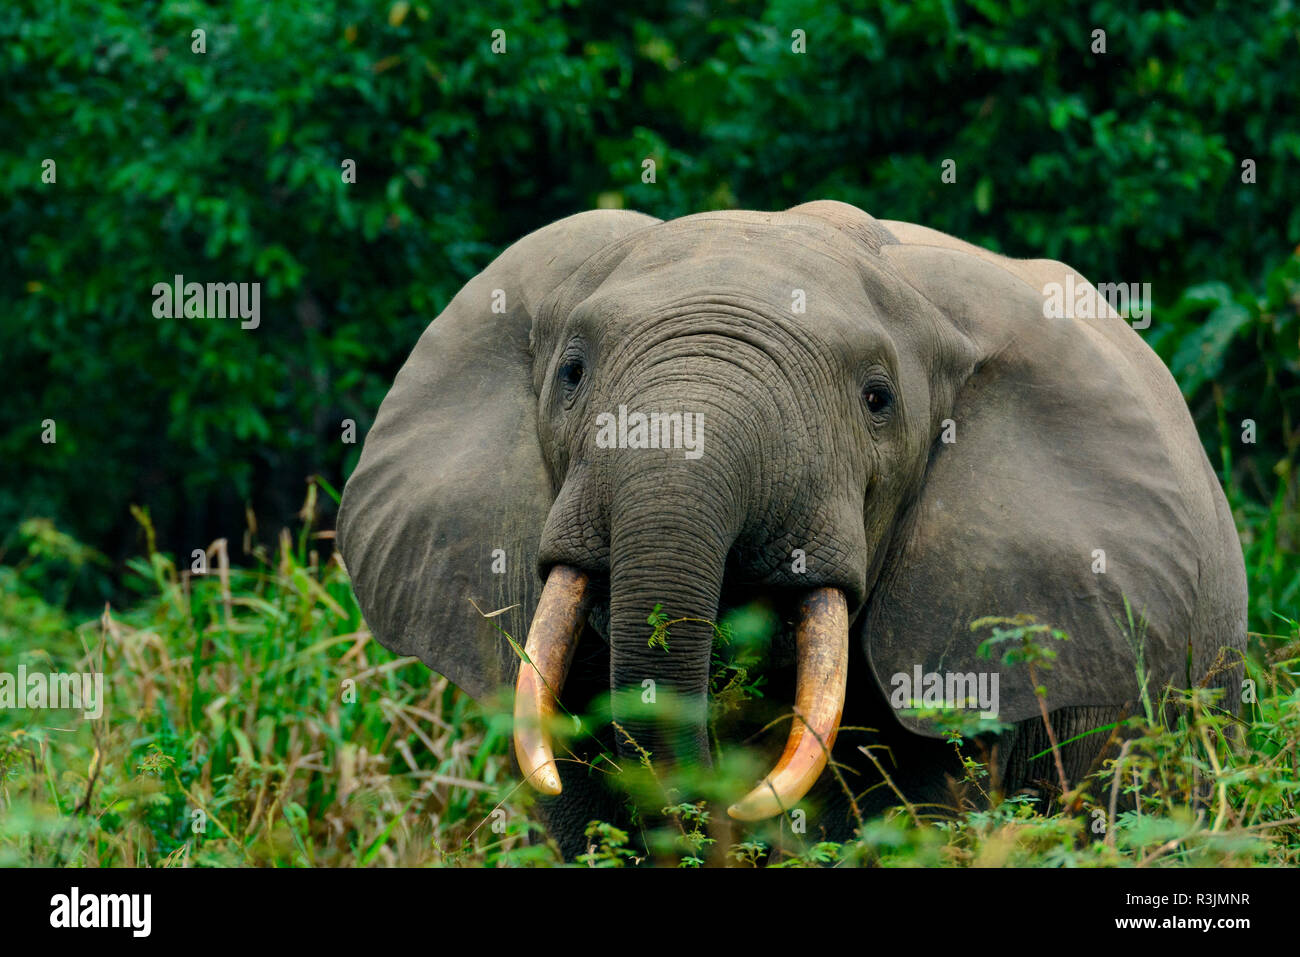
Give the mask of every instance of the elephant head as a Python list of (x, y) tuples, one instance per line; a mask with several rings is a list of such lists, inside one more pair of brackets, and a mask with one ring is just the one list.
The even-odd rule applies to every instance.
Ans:
[[(848, 695), (879, 694), (896, 672), (988, 670), (968, 625), (980, 615), (1028, 612), (1069, 632), (1049, 689), (1051, 709), (1132, 702), (1141, 694), (1133, 663), (1140, 650), (1151, 686), (1204, 674), (1220, 645), (1244, 644), (1245, 572), (1227, 507), (1174, 382), (1143, 340), (1106, 306), (1090, 317), (1045, 318), (1043, 287), (1055, 281), (1093, 288), (1060, 262), (1008, 260), (920, 226), (882, 221), (838, 202), (813, 202), (782, 213), (715, 212), (664, 222), (632, 212), (594, 211), (569, 217), (519, 240), (466, 286), (424, 333), (384, 401), (342, 498), (339, 543), (368, 623), (384, 646), (419, 658), (477, 698), (516, 681), (516, 754), (523, 772), (546, 794), (562, 789), (545, 726), (589, 616), (608, 640), (613, 718), (656, 757), (709, 762), (706, 713), (712, 626), (722, 609), (759, 590), (788, 597), (797, 609), (795, 719), (777, 769), (730, 810), (739, 819), (764, 818), (799, 800), (822, 771), (844, 706), (850, 640), (858, 642), (879, 688), (847, 688)], [(1038, 703), (1027, 674), (1002, 674), (999, 717), (1011, 723), (1038, 717)], [(679, 705), (654, 718), (630, 703), (648, 680)], [(658, 604), (675, 620), (669, 649), (648, 643), (647, 614)], [(1143, 649), (1122, 624), (1125, 600), (1145, 617)], [(501, 632), (528, 634), (526, 667)], [(900, 718), (915, 733), (937, 736), (925, 722)], [(511, 609), (488, 621), (476, 609)]]

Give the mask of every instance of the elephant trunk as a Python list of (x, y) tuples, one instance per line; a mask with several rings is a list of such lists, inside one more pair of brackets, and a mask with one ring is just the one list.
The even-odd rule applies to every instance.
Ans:
[[(609, 587), (609, 637), (611, 649), (611, 709), (620, 753), (636, 762), (649, 752), (657, 769), (679, 762), (708, 764), (708, 690), (714, 622), (717, 618), (727, 555), (738, 533), (744, 508), (729, 497), (729, 486), (710, 464), (686, 459), (671, 450), (641, 450), (630, 453), (613, 479), (614, 492), (610, 506)], [(549, 731), (592, 597), (588, 574), (569, 564), (555, 564), (550, 570), (530, 628), (517, 681), (515, 703), (515, 753), (525, 778), (543, 794), (559, 794), (561, 785)], [(666, 627), (657, 630), (648, 620), (658, 605)]]
[[(656, 767), (684, 761), (708, 765), (710, 757), (707, 732), (708, 696), (713, 630), (718, 611), (727, 554), (736, 536), (736, 528), (727, 521), (727, 505), (717, 500), (717, 493), (693, 483), (678, 489), (672, 498), (650, 494), (652, 482), (621, 488), (611, 530), (610, 571), (610, 623), (612, 714), (621, 730), (617, 737), (621, 754), (638, 760), (648, 750)], [(658, 606), (660, 629), (648, 620)], [(652, 486), (659, 487), (666, 476), (658, 476)]]

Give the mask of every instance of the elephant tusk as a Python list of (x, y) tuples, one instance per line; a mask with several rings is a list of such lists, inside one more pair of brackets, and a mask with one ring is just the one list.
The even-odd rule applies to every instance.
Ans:
[(744, 821), (757, 821), (779, 814), (795, 805), (810, 789), (826, 766), (841, 718), (845, 696), (848, 658), (848, 622), (846, 600), (842, 592), (834, 588), (817, 588), (802, 603), (797, 636), (796, 712), (785, 749), (774, 770), (752, 791), (727, 810), (732, 818)]
[(554, 759), (548, 725), (557, 708), (557, 696), (563, 687), (584, 623), (589, 602), (588, 575), (570, 566), (556, 565), (551, 569), (532, 620), (525, 647), (525, 660), (521, 662), (517, 681), (514, 714), (514, 744), (516, 757), (524, 777), (542, 794), (557, 795), (561, 793), (560, 777)]

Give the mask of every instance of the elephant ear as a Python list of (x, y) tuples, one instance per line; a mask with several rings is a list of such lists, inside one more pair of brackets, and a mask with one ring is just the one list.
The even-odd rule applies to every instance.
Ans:
[[(554, 495), (538, 440), (537, 401), (533, 391), (530, 333), (538, 305), (562, 282), (603, 246), (660, 221), (631, 211), (591, 211), (562, 219), (517, 241), (465, 286), (423, 333), (383, 402), (343, 494), (338, 521), (338, 543), (365, 618), (378, 642), (399, 655), (415, 655), (475, 698), (484, 698), (514, 678), (518, 661), (501, 629), (522, 644), (542, 586), (536, 567), (539, 539)], [(503, 614), (485, 620), (471, 600), (485, 613), (509, 607)]]
[[(1204, 552), (1227, 549), (1215, 496), (1222, 497), (1177, 386), (1156, 355), (1081, 275), (1057, 261), (1013, 261), (920, 226), (870, 220), (897, 241), (873, 243), (874, 272), (910, 286), (932, 305), (935, 351), (950, 351), (955, 331), (961, 354), (928, 357), (927, 367), (957, 369), (954, 383), (935, 392), (953, 397), (948, 416), (935, 415), (926, 472), (914, 500), (903, 512), (863, 618), (862, 635), (876, 678), (888, 696), (907, 686), (913, 700), (924, 700), (915, 673), (998, 675), (998, 719), (1012, 723), (1035, 717), (1040, 710), (1026, 666), (1001, 664), (1005, 643), (986, 659), (976, 651), (991, 631), (970, 628), (981, 617), (1027, 614), (1068, 634), (1068, 642), (1039, 637), (1058, 656), (1049, 669), (1035, 669), (1051, 710), (1074, 706), (1123, 705), (1140, 701), (1139, 666), (1154, 701), (1167, 680), (1182, 688), (1204, 675), (1218, 648), (1191, 647), (1206, 613), (1197, 607)], [(1046, 318), (1045, 290), (1050, 282), (1100, 305), (1092, 318)], [(911, 730), (938, 737), (928, 722), (902, 718)]]

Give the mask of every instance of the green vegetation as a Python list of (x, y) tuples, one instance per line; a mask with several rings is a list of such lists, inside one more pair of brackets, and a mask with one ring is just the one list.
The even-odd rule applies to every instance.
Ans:
[[(1235, 722), (1195, 688), (1167, 725), (1157, 688), (1123, 756), (1049, 806), (998, 792), (969, 728), (952, 728), (968, 769), (947, 817), (906, 802), (841, 847), (777, 824), (727, 836), (706, 809), (663, 799), (669, 830), (649, 843), (657, 862), (691, 865), (966, 864), (1145, 865), (1300, 863), (1300, 690), (1300, 253), (1295, 171), (1300, 160), (1300, 9), (1282, 4), (1136, 12), (1108, 0), (1075, 10), (1041, 0), (1000, 3), (885, 0), (868, 13), (847, 13), (810, 0), (670, 1), (653, 13), (613, 4), (511, 0), (447, 10), (429, 2), (265, 4), (262, 0), (18, 3), (0, 9), (5, 135), (0, 143), (0, 334), (0, 375), (18, 399), (0, 406), (0, 670), (103, 670), (107, 719), (0, 708), (0, 864), (531, 865), (557, 862), (546, 843), (529, 844), (528, 794), (509, 774), (509, 717), (478, 706), (412, 659), (395, 659), (370, 639), (331, 546), (334, 503), (392, 376), (431, 317), (506, 244), (558, 217), (599, 204), (671, 217), (716, 208), (779, 209), (819, 197), (849, 201), (880, 217), (918, 222), (1015, 256), (1059, 257), (1097, 282), (1151, 282), (1152, 325), (1141, 332), (1177, 378), (1227, 494), (1244, 547), (1251, 595), (1248, 673), (1257, 698)], [(261, 327), (210, 317), (154, 319), (152, 287), (181, 273), (188, 281), (261, 282)], [(713, 680), (715, 718), (763, 692), (757, 660), (723, 631)], [(586, 864), (614, 866), (634, 858), (630, 835), (596, 823)], [(646, 637), (669, 644), (671, 623), (661, 612)], [(209, 575), (189, 574), (194, 549), (206, 550)], [(1106, 54), (1090, 53), (1097, 27), (1106, 30)], [(341, 441), (346, 419), (356, 421), (358, 444)], [(807, 53), (792, 52), (792, 30), (804, 30)], [(505, 30), (507, 53), (490, 50), (495, 29)], [(57, 443), (40, 440), (46, 419), (57, 423)], [(955, 160), (956, 183), (940, 180), (944, 160)], [(990, 809), (964, 806), (985, 791)]]
[[(472, 850), (477, 862), (529, 859), (520, 837), (530, 824), (513, 812), (501, 833), (490, 813), (509, 787), (508, 718), (486, 722), (472, 702), (413, 659), (395, 659), (372, 642), (326, 534), (314, 532), (308, 519), (295, 541), (286, 532), (274, 550), (255, 547), (253, 568), (223, 567), (224, 544), (213, 557), (212, 574), (197, 578), (157, 551), (132, 562), (129, 583), (142, 596), (134, 611), (112, 612), (74, 627), (74, 619), (25, 592), (21, 569), (1, 568), (0, 660), (34, 670), (104, 670), (106, 720), (91, 723), (70, 712), (0, 711), (0, 865), (152, 866), (264, 864), (326, 866), (460, 861)], [(55, 551), (41, 529), (28, 545), (46, 576), (76, 557)]]
[[(507, 756), (510, 716), (479, 707), (413, 659), (396, 659), (375, 645), (363, 625), (344, 572), (329, 549), (330, 533), (314, 531), (315, 503), (309, 499), (297, 537), (282, 534), (274, 550), (254, 545), (252, 567), (226, 566), (225, 542), (215, 547), (209, 574), (194, 576), (157, 551), (131, 562), (130, 584), (141, 596), (133, 608), (82, 622), (34, 594), (23, 578), (62, 579), (86, 559), (82, 547), (41, 524), (25, 528), (28, 562), (0, 569), (0, 660), (40, 671), (104, 671), (105, 720), (85, 721), (73, 712), (0, 710), (0, 865), (143, 866), (556, 865), (560, 858), (527, 814), (531, 793), (512, 777)], [(671, 780), (661, 779), (666, 826), (644, 834), (656, 863), (690, 867), (718, 860), (737, 866), (979, 865), (1126, 866), (1300, 864), (1300, 622), (1277, 616), (1273, 632), (1253, 635), (1247, 669), (1256, 699), (1234, 720), (1201, 688), (1181, 695), (1182, 717), (1166, 725), (1163, 688), (1154, 713), (1127, 720), (1139, 733), (1109, 762), (1054, 801), (998, 794), (976, 734), (989, 728), (951, 715), (949, 738), (965, 759), (966, 775), (946, 808), (915, 806), (901, 793), (896, 812), (862, 822), (858, 839), (840, 846), (794, 829), (790, 820), (765, 821), (746, 833), (719, 833), (706, 806), (676, 802)], [(760, 693), (744, 676), (752, 661), (729, 625), (715, 667), (715, 704)], [(987, 644), (1026, 664), (1051, 660), (1041, 626), (1003, 619)], [(622, 866), (638, 859), (630, 835), (604, 822), (593, 822), (584, 866)], [(723, 759), (709, 789), (738, 795), (754, 769)]]

